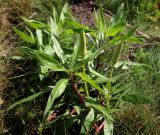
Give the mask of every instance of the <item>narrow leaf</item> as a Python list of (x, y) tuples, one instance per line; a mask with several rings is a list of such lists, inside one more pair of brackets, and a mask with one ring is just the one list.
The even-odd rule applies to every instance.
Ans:
[(106, 28), (110, 30), (107, 30), (106, 35), (107, 37), (112, 36), (116, 36), (120, 31), (121, 33), (124, 27), (124, 23), (119, 23), (115, 25), (108, 28)]
[(80, 36), (78, 36), (78, 38), (74, 46), (74, 49), (72, 55), (72, 60), (71, 67), (73, 67), (76, 63), (78, 60), (78, 58), (80, 54), (79, 53), (79, 49), (81, 44), (80, 43)]
[(51, 38), (53, 43), (53, 47), (55, 51), (55, 52), (60, 59), (63, 64), (65, 63), (65, 56), (63, 51), (60, 45), (60, 44), (56, 38), (53, 34), (51, 34)]
[(34, 99), (47, 92), (49, 92), (49, 90), (44, 90), (46, 91), (42, 91), (32, 95), (28, 97), (16, 102), (10, 106), (7, 110), (11, 110), (12, 109), (18, 105), (19, 105), (26, 102), (30, 101)]
[[(94, 109), (92, 107), (90, 111), (88, 114), (85, 119), (84, 125), (82, 123), (81, 134), (85, 134), (87, 129), (87, 132), (89, 132), (92, 127), (92, 123), (94, 122)], [(85, 126), (85, 127), (84, 127)], [(86, 128), (86, 129), (85, 129)]]
[(113, 122), (111, 121), (105, 120), (104, 123), (104, 135), (113, 135)]
[(33, 20), (29, 20), (24, 18), (22, 18), (25, 22), (26, 24), (32, 28), (36, 29), (49, 28), (48, 25), (44, 24), (44, 23)]
[(55, 99), (62, 95), (63, 91), (64, 92), (68, 82), (68, 79), (62, 79), (60, 80), (59, 80), (53, 89), (48, 99), (48, 101), (44, 112), (44, 116), (46, 116), (52, 107), (53, 103), (54, 103)]
[(110, 120), (113, 121), (113, 118), (110, 113), (108, 108), (106, 108), (100, 105), (90, 97), (87, 97), (86, 102), (86, 106), (88, 107), (92, 107), (98, 111), (102, 113), (101, 114), (105, 115), (103, 116)]
[(85, 74), (80, 72), (80, 73), (75, 74), (80, 77), (85, 81), (95, 88), (103, 94), (104, 94), (103, 90), (99, 85), (95, 83), (96, 82), (92, 80), (89, 76)]
[(22, 47), (20, 48), (23, 53), (39, 62), (41, 64), (46, 66), (50, 69), (54, 71), (64, 71), (65, 69), (55, 58), (43, 52), (36, 50), (31, 49), (26, 47)]
[(25, 41), (31, 43), (35, 43), (34, 37), (33, 39), (32, 37), (28, 35), (23, 32), (19, 31), (21, 30), (15, 29), (14, 28), (14, 32), (21, 38)]
[(112, 66), (114, 66), (117, 62), (119, 58), (122, 47), (122, 44), (120, 44), (117, 48), (117, 49), (114, 53), (113, 57), (112, 58)]
[(43, 46), (42, 31), (40, 29), (36, 29), (36, 33), (38, 42), (38, 49), (41, 49)]

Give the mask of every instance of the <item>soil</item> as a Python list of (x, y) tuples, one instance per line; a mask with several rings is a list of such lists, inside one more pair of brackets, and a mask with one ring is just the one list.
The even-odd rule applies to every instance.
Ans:
[(98, 8), (94, 3), (92, 0), (79, 0), (75, 1), (72, 3), (71, 10), (74, 17), (82, 24), (90, 26), (94, 26), (94, 22), (93, 11), (97, 9)]

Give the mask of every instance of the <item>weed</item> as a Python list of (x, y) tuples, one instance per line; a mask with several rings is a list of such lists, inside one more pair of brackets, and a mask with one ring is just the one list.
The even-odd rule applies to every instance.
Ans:
[[(34, 72), (29, 72), (23, 76), (29, 75), (26, 80), (25, 84), (29, 86), (28, 96), (16, 102), (9, 107), (8, 110), (12, 109), (19, 105), (24, 104), (29, 101), (34, 102), (36, 98), (41, 97), (39, 96), (48, 98), (46, 105), (42, 104), (44, 111), (42, 117), (38, 118), (39, 124), (37, 131), (40, 135), (49, 130), (59, 135), (62, 134), (69, 134), (75, 131), (73, 129), (78, 128), (77, 134), (98, 134), (100, 133), (112, 135), (113, 133), (113, 114), (121, 108), (123, 104), (127, 102), (135, 104), (151, 103), (152, 99), (142, 95), (126, 94), (127, 88), (124, 86), (117, 83), (125, 76), (122, 74), (129, 70), (134, 66), (145, 66), (145, 64), (127, 61), (118, 61), (122, 50), (126, 43), (142, 43), (141, 38), (139, 37), (135, 37), (132, 30), (126, 32), (125, 27), (125, 23), (123, 11), (123, 5), (121, 5), (116, 15), (112, 19), (111, 23), (107, 24), (101, 8), (98, 14), (95, 11), (96, 29), (86, 27), (68, 18), (67, 5), (65, 5), (61, 12), (57, 12), (56, 7), (53, 8), (53, 17), (51, 17), (48, 23), (25, 19), (24, 20), (28, 27), (26, 33), (14, 28), (14, 30), (19, 36), (19, 37), (25, 41), (25, 46), (20, 47), (22, 54), (20, 60), (24, 60), (35, 64)], [(106, 50), (112, 47), (116, 48), (106, 57)], [(21, 122), (26, 123), (25, 118)], [(68, 42), (63, 42), (67, 40)]]

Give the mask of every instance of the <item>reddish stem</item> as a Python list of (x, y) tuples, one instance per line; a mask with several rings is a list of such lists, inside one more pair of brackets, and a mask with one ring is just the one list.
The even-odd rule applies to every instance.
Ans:
[(72, 87), (74, 91), (75, 91), (78, 96), (81, 103), (85, 103), (83, 102), (85, 101), (83, 97), (78, 90), (75, 84), (73, 83), (72, 82)]
[(104, 126), (104, 120), (100, 125), (100, 126), (96, 128), (95, 135), (101, 131)]
[(70, 111), (70, 115), (74, 115), (72, 114), (76, 113), (76, 110), (74, 108)]
[(93, 127), (96, 131), (97, 127), (97, 126), (95, 122), (93, 123)]

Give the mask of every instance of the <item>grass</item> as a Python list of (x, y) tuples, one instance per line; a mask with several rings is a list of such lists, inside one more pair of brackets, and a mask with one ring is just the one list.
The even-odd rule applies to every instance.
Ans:
[(0, 19), (0, 109), (1, 107), (0, 114), (0, 130), (1, 134), (7, 132), (5, 125), (6, 122), (4, 122), (4, 116), (6, 115), (4, 112), (4, 108), (6, 108), (6, 102), (7, 102), (4, 98), (8, 97), (7, 92), (8, 94), (8, 90), (11, 85), (11, 83), (6, 78), (12, 74), (13, 74), (13, 66), (11, 62), (8, 58), (8, 57), (13, 55), (17, 53), (16, 45), (18, 40), (12, 32), (12, 28), (18, 24), (20, 23), (17, 21), (18, 17), (22, 15), (25, 16), (30, 16), (32, 11), (32, 0), (27, 1), (23, 0), (1, 0), (0, 3), (0, 12), (1, 10)]
[(116, 135), (159, 135), (160, 131), (160, 117), (155, 114), (155, 113), (150, 106), (134, 106), (132, 107), (128, 107), (124, 108), (121, 112), (116, 114), (115, 134)]

